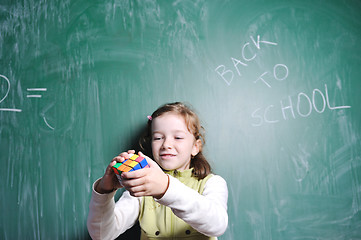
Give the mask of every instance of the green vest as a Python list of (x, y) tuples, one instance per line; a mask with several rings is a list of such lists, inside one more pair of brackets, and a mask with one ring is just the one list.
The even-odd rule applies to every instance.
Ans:
[[(174, 215), (171, 209), (154, 201), (153, 197), (144, 197), (140, 209), (139, 221), (141, 228), (141, 240), (164, 239), (176, 239), (199, 240), (208, 240), (217, 239), (208, 237), (198, 232), (181, 219)], [(177, 171), (167, 171), (166, 173), (178, 179), (180, 182), (202, 194), (204, 189), (205, 184), (212, 175), (211, 174), (202, 180), (192, 177), (192, 168), (181, 172)]]

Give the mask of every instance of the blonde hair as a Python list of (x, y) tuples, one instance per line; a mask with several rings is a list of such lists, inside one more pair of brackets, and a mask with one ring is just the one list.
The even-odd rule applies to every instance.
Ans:
[(165, 104), (158, 108), (151, 116), (148, 121), (147, 125), (147, 129), (145, 133), (139, 141), (142, 150), (146, 150), (150, 147), (152, 132), (152, 120), (166, 113), (172, 113), (177, 114), (183, 117), (189, 132), (193, 134), (196, 140), (200, 140), (201, 142), (198, 154), (192, 157), (190, 167), (193, 168), (193, 176), (199, 179), (203, 179), (212, 172), (211, 167), (202, 152), (202, 148), (205, 143), (204, 134), (204, 128), (201, 126), (200, 121), (196, 113), (189, 107), (183, 103), (179, 102)]

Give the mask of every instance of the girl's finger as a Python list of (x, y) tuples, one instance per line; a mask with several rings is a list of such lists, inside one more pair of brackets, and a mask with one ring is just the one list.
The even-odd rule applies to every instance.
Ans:
[(129, 158), (130, 156), (128, 155), (132, 154), (135, 154), (135, 150), (128, 150), (127, 152), (123, 152), (118, 155), (124, 157), (126, 158)]
[(140, 197), (147, 196), (147, 193), (145, 191), (133, 192), (129, 191), (131, 196), (136, 197)]
[(112, 167), (113, 166), (116, 164), (116, 161), (112, 160), (107, 167), (105, 173), (108, 175), (112, 173), (114, 171), (111, 169)]
[(122, 178), (125, 179), (136, 179), (144, 177), (147, 173), (147, 170), (149, 169), (140, 169), (135, 171), (129, 172), (123, 172), (121, 175)]
[(144, 185), (145, 181), (144, 178), (138, 178), (134, 179), (128, 179), (130, 180), (123, 179), (122, 182), (123, 186), (129, 188), (135, 187), (138, 186)]
[(114, 166), (114, 165), (118, 162), (113, 160), (110, 164), (109, 163), (110, 168)]
[(121, 162), (122, 162), (126, 159), (125, 158), (120, 156), (117, 156), (113, 158), (112, 161)]
[(130, 193), (131, 195), (136, 197), (145, 196), (146, 194), (146, 188), (145, 190), (144, 186), (140, 185), (142, 186), (138, 186), (127, 189)]

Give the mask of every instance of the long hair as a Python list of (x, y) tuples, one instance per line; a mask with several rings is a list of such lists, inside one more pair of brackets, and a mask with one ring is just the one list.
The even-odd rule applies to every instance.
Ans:
[(200, 139), (201, 141), (199, 153), (191, 158), (190, 166), (193, 170), (192, 175), (199, 179), (203, 179), (212, 172), (211, 167), (202, 152), (203, 146), (205, 144), (204, 133), (204, 128), (201, 126), (200, 121), (196, 113), (183, 103), (179, 102), (175, 102), (166, 104), (160, 107), (153, 113), (148, 121), (147, 125), (147, 129), (144, 135), (139, 139), (139, 144), (142, 149), (146, 151), (150, 148), (152, 136), (152, 120), (166, 113), (173, 113), (182, 116), (184, 119), (189, 132), (193, 134), (196, 140)]

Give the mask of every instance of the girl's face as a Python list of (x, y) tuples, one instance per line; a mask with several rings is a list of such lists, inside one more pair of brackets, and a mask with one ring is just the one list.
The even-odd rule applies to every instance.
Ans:
[(166, 113), (152, 120), (152, 148), (154, 160), (165, 170), (182, 170), (189, 169), (192, 154), (194, 157), (199, 152), (201, 141), (195, 139), (194, 135), (190, 133), (182, 116), (172, 113)]

